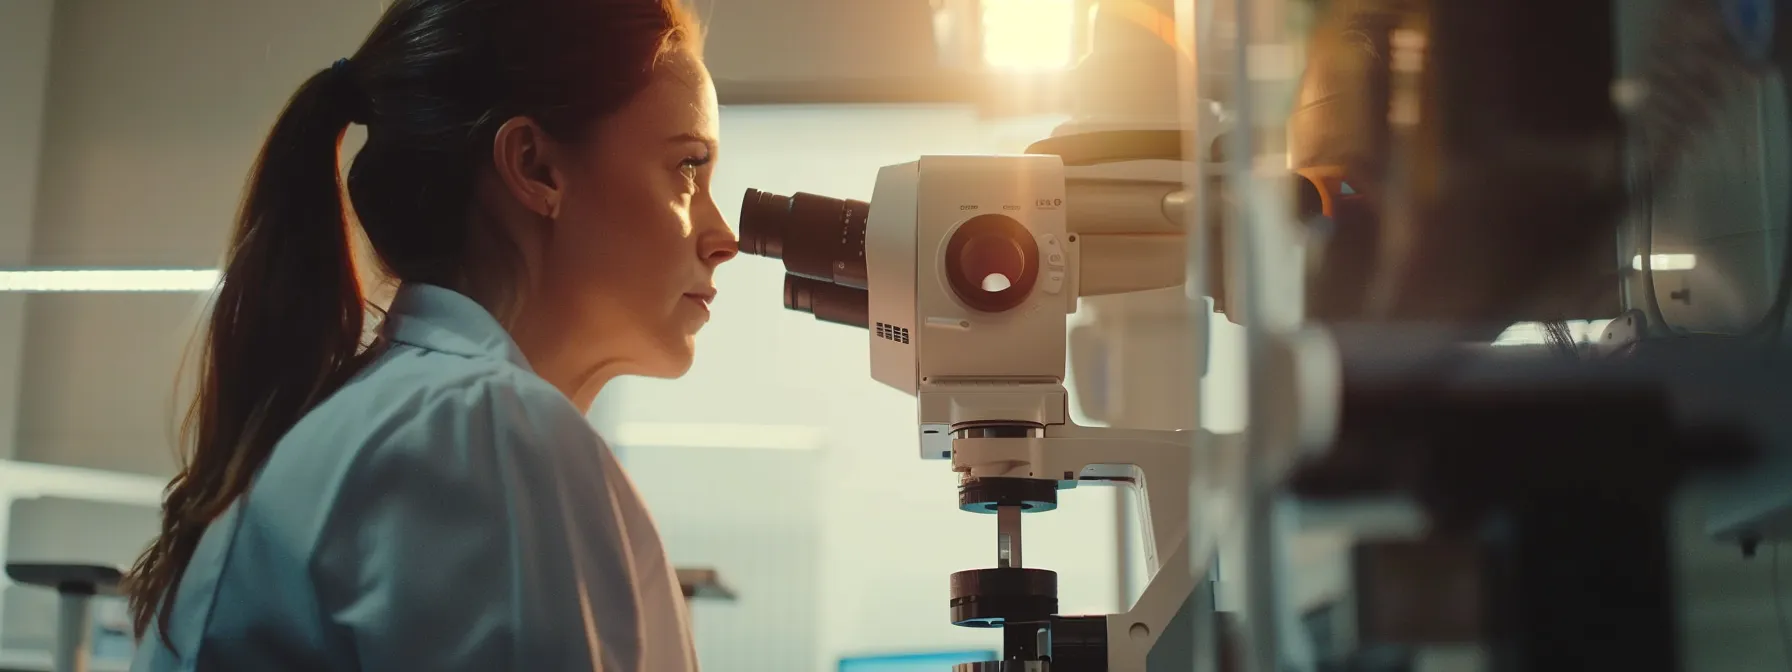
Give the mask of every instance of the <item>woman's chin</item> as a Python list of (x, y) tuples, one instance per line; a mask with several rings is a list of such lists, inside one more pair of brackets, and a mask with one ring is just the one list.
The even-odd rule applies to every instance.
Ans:
[(672, 379), (681, 377), (688, 373), (694, 363), (695, 343), (694, 335), (687, 335), (667, 339), (662, 342), (659, 355), (651, 365), (644, 367), (643, 375), (648, 377)]

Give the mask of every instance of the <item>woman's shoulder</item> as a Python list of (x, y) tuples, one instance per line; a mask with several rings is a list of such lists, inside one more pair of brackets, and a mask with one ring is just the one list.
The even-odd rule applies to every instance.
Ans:
[(382, 507), (397, 507), (425, 516), (479, 503), (496, 506), (556, 474), (587, 469), (582, 454), (595, 454), (603, 444), (588, 421), (562, 394), (526, 369), (498, 362), (397, 353), (382, 354), (371, 366), (306, 416), (280, 441), (250, 495), (251, 514), (268, 529), (296, 535), (289, 545), (309, 549), (336, 524), (351, 524)]
[(336, 463), (337, 470), (379, 464), (427, 464), (443, 467), (491, 461), (499, 452), (506, 461), (555, 459), (542, 450), (557, 445), (600, 442), (588, 421), (556, 388), (528, 370), (502, 360), (455, 356), (432, 352), (400, 349), (381, 354), (367, 369), (313, 410), (282, 440), (282, 444), (303, 444), (302, 450), (277, 452), (297, 453)]
[(531, 371), (499, 356), (472, 356), (398, 344), (387, 347), (331, 399), (341, 398), (352, 408), (385, 402), (448, 404), (520, 399), (536, 406), (576, 411), (552, 385)]

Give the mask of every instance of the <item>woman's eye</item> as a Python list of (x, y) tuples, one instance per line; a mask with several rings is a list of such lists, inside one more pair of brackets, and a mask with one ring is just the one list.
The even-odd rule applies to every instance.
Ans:
[(681, 162), (679, 169), (684, 176), (693, 183), (696, 182), (699, 169), (710, 161), (710, 156), (688, 158)]

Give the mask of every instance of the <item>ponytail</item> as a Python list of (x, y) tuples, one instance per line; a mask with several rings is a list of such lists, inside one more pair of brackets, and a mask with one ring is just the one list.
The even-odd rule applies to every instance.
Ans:
[(350, 90), (351, 72), (345, 61), (316, 74), (303, 84), (277, 119), (252, 171), (209, 320), (199, 368), (199, 386), (183, 428), (183, 439), (193, 450), (164, 493), (161, 533), (133, 566), (125, 586), (135, 635), (142, 639), (153, 619), (162, 616), (161, 638), (167, 640), (166, 623), (183, 575), (207, 526), (243, 494), (279, 439), (311, 408), (340, 385), (360, 351), (365, 311), (351, 252), (351, 240), (342, 203), (338, 161), (343, 132), (362, 113), (344, 101), (364, 100)]

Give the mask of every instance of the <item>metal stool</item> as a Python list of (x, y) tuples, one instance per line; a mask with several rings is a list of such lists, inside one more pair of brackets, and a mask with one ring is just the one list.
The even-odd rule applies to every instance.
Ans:
[(724, 583), (716, 570), (709, 568), (677, 568), (675, 572), (684, 597), (688, 600), (700, 599), (734, 602), (737, 598), (733, 589)]
[(117, 567), (104, 565), (59, 563), (7, 563), (7, 576), (17, 583), (52, 588), (58, 592), (60, 599), (53, 665), (56, 672), (86, 672), (91, 649), (92, 614), (90, 601), (95, 595), (110, 596), (118, 595), (123, 574)]

